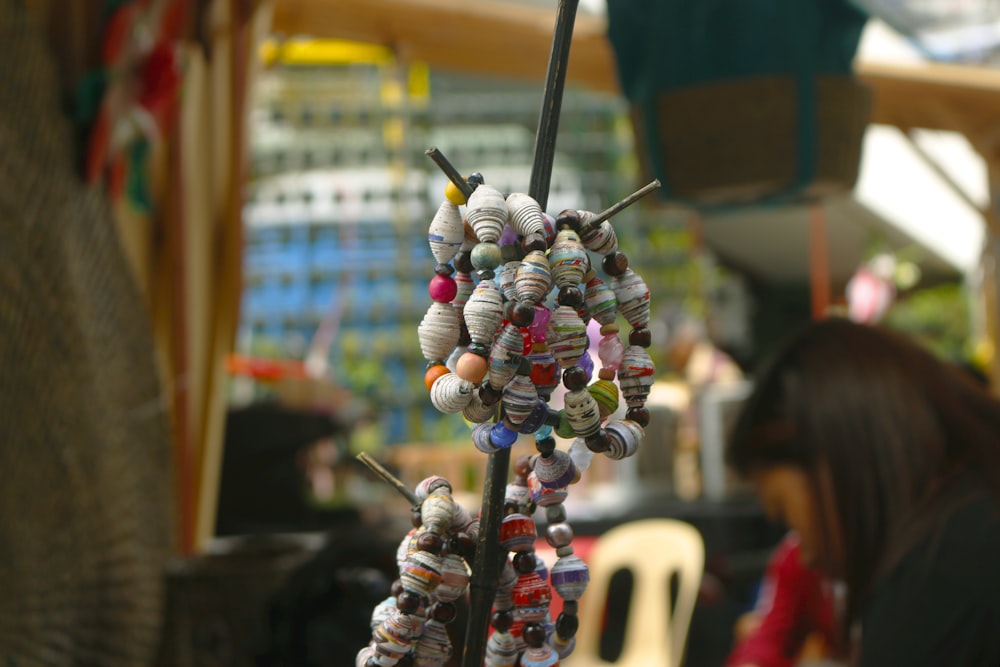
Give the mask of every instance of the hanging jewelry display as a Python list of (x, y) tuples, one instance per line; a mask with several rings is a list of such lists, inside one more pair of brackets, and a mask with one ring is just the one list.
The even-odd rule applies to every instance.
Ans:
[[(356, 667), (391, 667), (402, 664), (436, 667), (445, 663), (452, 651), (445, 625), (454, 618), (454, 603), (472, 581), (462, 667), (552, 667), (574, 651), (579, 600), (590, 578), (585, 562), (575, 555), (564, 503), (571, 485), (579, 481), (596, 453), (618, 460), (636, 454), (649, 418), (645, 403), (655, 370), (649, 355), (649, 287), (630, 267), (609, 218), (660, 186), (657, 180), (599, 214), (581, 210), (564, 210), (555, 218), (545, 213), (563, 87), (577, 0), (560, 0), (528, 193), (504, 193), (476, 172), (465, 179), (436, 147), (426, 152), (450, 180), (427, 232), (436, 266), (428, 287), (432, 302), (418, 329), (419, 345), (427, 363), (424, 379), (432, 404), (443, 414), (461, 413), (472, 426), (473, 446), (489, 455), (480, 518), (473, 519), (452, 500), (450, 483), (439, 477), (427, 478), (412, 493), (393, 482), (414, 504), (414, 526), (397, 551), (400, 578), (392, 596), (374, 609), (371, 640), (356, 656)], [(546, 540), (558, 558), (550, 571), (534, 549), (538, 533), (534, 516), (544, 507)], [(519, 436), (534, 434), (536, 454), (518, 458), (509, 485), (510, 450)], [(593, 318), (601, 325), (598, 357), (602, 365), (595, 378), (586, 323)], [(566, 390), (562, 410), (547, 404), (560, 382)], [(564, 601), (556, 620), (548, 611), (554, 593)], [(619, 332), (619, 315), (630, 326), (626, 347)], [(622, 396), (628, 407), (624, 419), (613, 419)], [(555, 435), (573, 441), (567, 452), (557, 448)]]

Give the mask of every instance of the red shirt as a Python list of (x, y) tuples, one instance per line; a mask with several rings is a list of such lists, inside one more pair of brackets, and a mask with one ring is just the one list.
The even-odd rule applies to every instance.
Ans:
[(755, 611), (761, 616), (760, 626), (737, 645), (727, 660), (727, 666), (754, 665), (761, 667), (792, 667), (807, 637), (818, 632), (831, 648), (838, 645), (831, 584), (818, 573), (803, 566), (800, 559), (798, 537), (791, 533), (781, 541), (769, 561)]

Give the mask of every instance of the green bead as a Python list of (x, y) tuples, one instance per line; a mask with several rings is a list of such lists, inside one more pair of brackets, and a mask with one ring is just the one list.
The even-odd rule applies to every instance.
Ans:
[(606, 380), (598, 380), (586, 388), (598, 404), (603, 416), (612, 414), (618, 409), (619, 403), (619, 393), (617, 385), (610, 381)]
[(566, 417), (564, 410), (560, 410), (559, 414), (560, 416), (560, 420), (558, 425), (555, 430), (556, 434), (562, 438), (571, 439), (575, 438), (576, 434)]
[(492, 270), (498, 267), (503, 261), (502, 252), (499, 245), (495, 243), (485, 242), (474, 246), (471, 252), (471, 260), (474, 267), (478, 270)]

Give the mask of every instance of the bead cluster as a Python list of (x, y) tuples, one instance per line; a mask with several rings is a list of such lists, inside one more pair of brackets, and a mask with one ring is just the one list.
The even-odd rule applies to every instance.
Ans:
[(466, 595), (480, 522), (453, 499), (451, 485), (443, 478), (435, 476), (424, 480), (416, 487), (416, 496), (420, 501), (419, 508), (414, 510), (414, 527), (399, 545), (396, 556), (400, 577), (393, 585), (392, 595), (374, 608), (371, 619), (372, 641), (356, 655), (355, 667), (392, 667), (398, 665), (415, 665), (419, 667), (441, 667), (451, 655), (452, 647), (446, 627), (458, 615), (455, 601)]
[[(421, 350), (428, 363), (424, 379), (434, 406), (443, 413), (460, 413), (474, 425), (471, 438), (478, 449), (488, 454), (513, 445), (519, 434), (534, 434), (538, 454), (517, 460), (514, 481), (507, 486), (506, 513), (501, 529), (501, 546), (511, 554), (501, 572), (485, 659), (485, 667), (552, 667), (574, 650), (578, 601), (590, 579), (586, 564), (573, 553), (572, 534), (563, 505), (569, 485), (578, 481), (596, 452), (617, 460), (636, 454), (649, 418), (645, 405), (655, 370), (649, 355), (649, 289), (629, 267), (611, 224), (588, 211), (565, 210), (554, 220), (530, 196), (520, 193), (505, 195), (474, 173), (467, 182), (474, 188), (468, 199), (452, 184), (430, 225), (428, 239), (437, 264), (429, 289), (433, 301), (418, 329)], [(550, 574), (533, 550), (537, 532), (532, 513), (544, 506), (547, 520), (546, 539), (559, 557)], [(587, 322), (593, 317), (601, 326), (598, 353), (602, 366), (593, 382), (594, 363), (588, 352)], [(565, 604), (554, 624), (548, 614), (552, 586)], [(566, 390), (563, 410), (554, 410), (547, 403), (561, 381)], [(627, 348), (619, 337), (618, 314), (631, 326)], [(619, 387), (628, 407), (625, 420), (609, 420), (619, 407)], [(575, 440), (567, 453), (556, 448), (554, 434)], [(600, 257), (599, 264), (610, 284), (597, 276), (587, 250)]]

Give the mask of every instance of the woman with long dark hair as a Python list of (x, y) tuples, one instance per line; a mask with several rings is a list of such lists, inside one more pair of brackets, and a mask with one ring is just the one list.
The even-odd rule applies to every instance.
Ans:
[(798, 533), (803, 561), (846, 583), (845, 627), (856, 642), (861, 667), (902, 666), (997, 667), (1000, 663), (1000, 405), (969, 377), (898, 334), (837, 319), (812, 324), (791, 338), (756, 379), (755, 388), (737, 421), (728, 453), (733, 467), (753, 479), (766, 511)]

